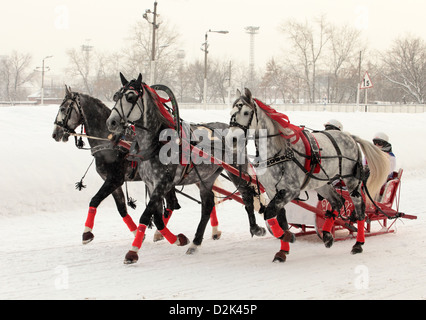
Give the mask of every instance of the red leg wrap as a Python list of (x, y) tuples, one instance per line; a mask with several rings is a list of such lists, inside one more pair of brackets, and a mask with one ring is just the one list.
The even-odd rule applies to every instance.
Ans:
[(272, 219), (267, 220), (267, 222), (269, 225), (273, 234), (276, 238), (280, 238), (284, 233), (284, 232), (281, 227), (280, 227), (276, 218), (272, 218)]
[(90, 207), (88, 213), (87, 219), (85, 223), (85, 226), (91, 229), (93, 229), (95, 216), (97, 211), (97, 208), (93, 207)]
[(126, 215), (123, 219), (123, 220), (131, 232), (134, 232), (137, 228), (137, 227), (130, 215)]
[(213, 227), (217, 227), (219, 223), (218, 222), (216, 211), (216, 209), (214, 206), (210, 215), (210, 220), (212, 228)]
[(146, 225), (140, 224), (138, 228), (137, 229), (137, 233), (133, 242), (132, 246), (140, 249), (141, 248), (145, 233), (146, 229)]
[(163, 230), (159, 230), (159, 232), (170, 242), (168, 243), (174, 244), (177, 240), (177, 236), (171, 233), (169, 229), (166, 226)]
[(290, 250), (290, 246), (289, 242), (285, 242), (281, 240), (281, 250), (289, 252)]
[(334, 217), (330, 217), (326, 216), (325, 222), (322, 229), (324, 231), (331, 233), (332, 228), (333, 228), (336, 216), (337, 216), (336, 211), (334, 211), (333, 216)]
[(357, 221), (357, 230), (358, 228), (357, 235), (357, 242), (361, 242), (364, 243), (365, 241), (365, 230), (364, 226), (365, 224), (365, 220), (361, 220), (363, 221)]
[(326, 218), (325, 222), (323, 226), (322, 230), (327, 232), (331, 232), (332, 227), (333, 228), (335, 220), (334, 218)]
[(174, 212), (170, 209), (167, 209), (166, 207), (167, 213), (168, 211), (167, 218), (163, 215), (163, 222), (166, 227), (168, 223), (173, 213)]

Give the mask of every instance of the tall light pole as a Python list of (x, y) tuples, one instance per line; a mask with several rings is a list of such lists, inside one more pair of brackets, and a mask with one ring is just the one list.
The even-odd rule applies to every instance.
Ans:
[(250, 50), (249, 61), (249, 65), (250, 75), (249, 73), (250, 81), (250, 86), (253, 85), (254, 75), (254, 69), (255, 61), (254, 63), (255, 47), (255, 35), (258, 34), (260, 27), (250, 26), (246, 27), (245, 26), (246, 34), (247, 32), (250, 36)]
[(42, 76), (41, 93), (41, 105), (44, 105), (44, 83), (45, 67), (45, 60), (49, 58), (51, 58), (54, 56), (46, 56), (42, 61)]
[(206, 109), (207, 107), (207, 66), (208, 46), (208, 33), (212, 33), (227, 34), (230, 32), (228, 31), (218, 31), (208, 30), (205, 34), (205, 41), (202, 45), (205, 47), (200, 49), (203, 51), (204, 51), (204, 84), (203, 95), (204, 105)]
[[(156, 0), (154, 3), (154, 9), (153, 13), (150, 9), (147, 9), (143, 15), (143, 18), (147, 20), (153, 26), (152, 37), (151, 59), (151, 63), (150, 80), (152, 84), (155, 84), (155, 55), (156, 35), (156, 29), (158, 29), (160, 25), (160, 23), (157, 24), (157, 17), (159, 16), (157, 13), (157, 7), (158, 3)], [(149, 19), (148, 14), (153, 14), (153, 20), (152, 23)]]

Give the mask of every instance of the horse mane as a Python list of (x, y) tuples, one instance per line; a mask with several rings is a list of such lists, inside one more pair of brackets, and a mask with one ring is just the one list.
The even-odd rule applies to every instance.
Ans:
[(290, 123), (289, 117), (284, 114), (279, 112), (267, 105), (260, 101), (261, 100), (254, 99), (258, 107), (269, 117), (274, 128), (281, 132), (283, 137), (290, 140), (291, 143), (294, 144), (298, 142), (302, 130), (303, 129)]
[[(102, 101), (89, 95), (81, 93), (77, 93), (80, 97), (81, 101), (80, 101), (84, 117), (84, 123), (87, 130), (94, 129), (98, 131), (105, 131), (105, 138), (109, 133), (105, 124), (107, 120), (111, 113), (111, 109), (106, 106)], [(88, 123), (91, 125), (88, 128)]]
[(153, 89), (149, 86), (145, 84), (144, 87), (146, 90), (144, 91), (148, 94), (152, 101), (155, 107), (153, 108), (156, 115), (162, 125), (168, 128), (175, 128), (175, 124), (173, 118), (164, 106), (159, 96), (154, 89)]

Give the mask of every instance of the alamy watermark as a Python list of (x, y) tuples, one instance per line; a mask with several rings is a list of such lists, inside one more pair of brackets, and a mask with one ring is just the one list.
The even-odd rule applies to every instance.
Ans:
[(54, 25), (57, 30), (68, 30), (69, 28), (69, 9), (67, 5), (59, 5), (54, 8), (54, 14), (55, 16), (54, 21)]
[(244, 165), (248, 164), (249, 158), (247, 151), (247, 137), (252, 137), (255, 141), (257, 153), (250, 161), (251, 164), (256, 165), (256, 174), (262, 174), (266, 168), (267, 152), (267, 130), (263, 129), (255, 131), (250, 129), (246, 133), (242, 130), (222, 129), (216, 129), (212, 130), (204, 128), (198, 128), (194, 130), (189, 130), (189, 124), (183, 122), (181, 138), (179, 137), (177, 131), (173, 129), (166, 129), (161, 132), (159, 140), (164, 143), (159, 153), (160, 160), (164, 165), (173, 164), (177, 164), (186, 165), (192, 163), (196, 165), (203, 164), (219, 164), (223, 162), (234, 165)]
[(369, 282), (370, 280), (369, 269), (367, 266), (363, 265), (357, 265), (355, 268), (354, 273), (357, 275), (354, 280), (354, 285), (356, 289), (360, 290), (364, 290), (369, 289)]
[(57, 276), (55, 278), (54, 284), (56, 289), (59, 290), (67, 290), (69, 287), (69, 268), (63, 265), (58, 265), (54, 270), (54, 272)]

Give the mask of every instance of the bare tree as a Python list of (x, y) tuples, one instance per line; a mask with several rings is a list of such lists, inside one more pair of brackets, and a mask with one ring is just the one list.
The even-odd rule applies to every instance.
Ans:
[(333, 78), (333, 85), (331, 89), (331, 96), (329, 96), (329, 101), (336, 102), (342, 102), (345, 97), (356, 87), (356, 83), (360, 80), (355, 78), (355, 82), (349, 88), (349, 93), (345, 88), (347, 85), (347, 80), (353, 70), (353, 66), (358, 63), (358, 53), (365, 50), (364, 46), (361, 44), (360, 31), (346, 25), (341, 27), (333, 26), (329, 29), (330, 35), (330, 44), (328, 52), (328, 59), (327, 63), (329, 64), (330, 72)]
[(90, 95), (94, 94), (93, 93), (90, 76), (91, 76), (91, 71), (93, 68), (93, 61), (92, 56), (93, 54), (89, 51), (72, 49), (67, 51), (67, 54), (69, 58), (71, 66), (67, 70), (74, 76), (79, 76), (83, 82), (83, 86), (85, 91)]
[(382, 59), (383, 66), (382, 69), (382, 73), (386, 79), (404, 91), (408, 97), (411, 97), (416, 103), (425, 103), (426, 91), (426, 43), (420, 38), (409, 36), (395, 40), (390, 50), (383, 54)]
[(329, 40), (330, 36), (326, 19), (324, 15), (322, 15), (316, 19), (314, 25), (309, 24), (307, 20), (303, 23), (291, 20), (282, 25), (281, 30), (288, 35), (293, 49), (293, 53), (297, 60), (293, 62), (297, 69), (301, 68), (303, 70), (304, 80), (309, 91), (309, 99), (311, 102), (315, 102), (316, 84), (316, 74), (318, 65), (323, 49)]
[(5, 83), (4, 84), (4, 93), (3, 95), (5, 99), (13, 101), (21, 100), (26, 99), (27, 92), (22, 88), (25, 84), (29, 83), (32, 79), (34, 74), (30, 69), (30, 65), (32, 58), (31, 54), (25, 53), (20, 53), (16, 51), (13, 51), (10, 56), (3, 58), (1, 62), (0, 71), (1, 82)]
[[(174, 72), (180, 67), (178, 62), (180, 47), (180, 35), (175, 28), (169, 26), (163, 22), (156, 32), (156, 44), (155, 49), (156, 64), (155, 77), (157, 83), (163, 83), (172, 82)], [(131, 37), (127, 39), (128, 45), (124, 50), (123, 54), (125, 57), (125, 71), (130, 74), (134, 74), (143, 73), (149, 81), (150, 67), (152, 42), (151, 35), (151, 25), (141, 20), (136, 23), (132, 29), (132, 33)]]
[(266, 71), (262, 79), (261, 86), (266, 92), (266, 88), (270, 87), (270, 90), (274, 97), (274, 100), (277, 100), (278, 93), (285, 103), (286, 97), (286, 93), (289, 93), (290, 89), (290, 75), (283, 65), (277, 63), (275, 59), (271, 58), (267, 63), (266, 67)]

